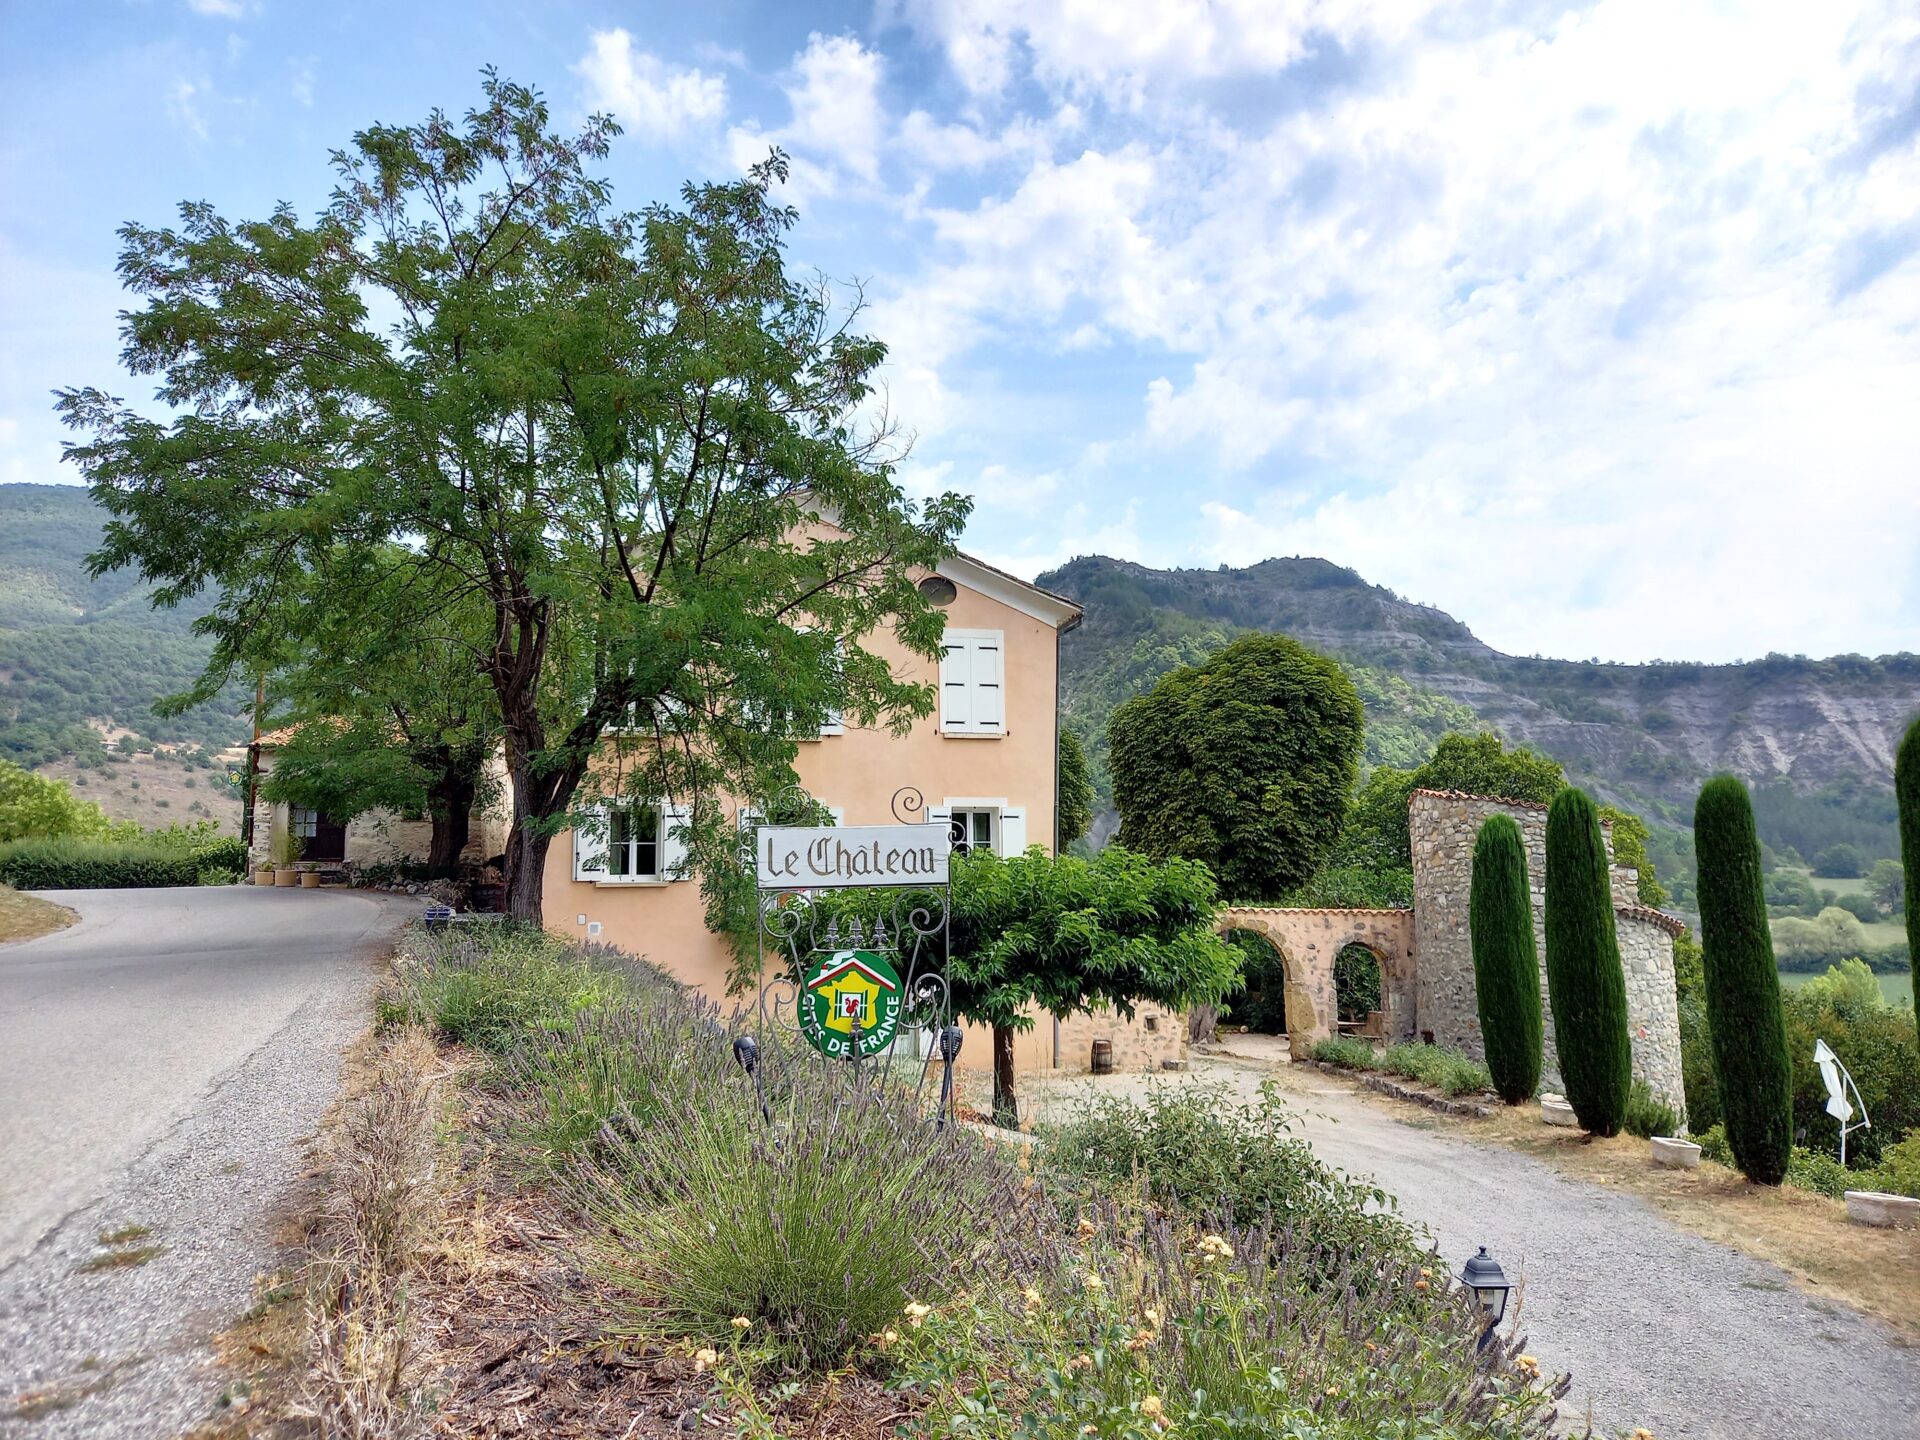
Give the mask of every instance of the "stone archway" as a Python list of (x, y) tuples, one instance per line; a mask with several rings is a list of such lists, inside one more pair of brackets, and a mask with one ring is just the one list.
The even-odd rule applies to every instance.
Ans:
[(1416, 999), (1412, 911), (1403, 909), (1338, 910), (1267, 907), (1230, 907), (1222, 911), (1215, 926), (1222, 933), (1243, 929), (1264, 936), (1281, 955), (1286, 975), (1286, 1021), (1294, 1055), (1303, 1057), (1315, 1042), (1334, 1034), (1337, 1006), (1334, 968), (1337, 955), (1350, 944), (1362, 944), (1379, 959), (1388, 1040), (1412, 1034)]

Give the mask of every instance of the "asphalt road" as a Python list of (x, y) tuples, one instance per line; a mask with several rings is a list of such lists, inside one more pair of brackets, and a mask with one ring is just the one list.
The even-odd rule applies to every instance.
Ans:
[(392, 904), (363, 895), (236, 886), (186, 889), (47, 892), (45, 897), (76, 909), (81, 920), (61, 933), (0, 948), (0, 1156), (0, 1268), (29, 1251), (63, 1216), (86, 1205), (126, 1166), (191, 1111), (213, 1082), (266, 1042), (305, 1001), (349, 972), (363, 973), (367, 949), (405, 913)]
[[(57, 893), (83, 918), (66, 932), (0, 949), (0, 1427), (6, 1440), (130, 1440), (179, 1434), (230, 1401), (228, 1373), (212, 1363), (211, 1338), (246, 1311), (283, 1257), (274, 1225), (312, 1159), (308, 1143), (338, 1091), (344, 1048), (366, 1029), (378, 955), (418, 902), (353, 893), (242, 888)], [(137, 1234), (136, 1253), (115, 1258), (114, 1235)]]
[[(1269, 1075), (1278, 1078), (1297, 1128), (1324, 1160), (1397, 1196), (1403, 1215), (1428, 1228), (1453, 1273), (1483, 1244), (1524, 1286), (1523, 1332), (1544, 1370), (1572, 1372), (1574, 1386), (1561, 1414), (1578, 1431), (1591, 1414), (1596, 1434), (1610, 1436), (1644, 1426), (1661, 1440), (1912, 1440), (1920, 1435), (1920, 1355), (1886, 1327), (1840, 1304), (1806, 1293), (1770, 1264), (1677, 1228), (1638, 1197), (1585, 1182), (1512, 1150), (1420, 1126), (1423, 1113), (1305, 1070), (1201, 1060), (1188, 1075), (1167, 1077), (1165, 1083), (1218, 1083), (1249, 1100)], [(1043, 1097), (1049, 1111), (1083, 1093), (1140, 1093), (1149, 1082), (1142, 1076), (1054, 1085)]]

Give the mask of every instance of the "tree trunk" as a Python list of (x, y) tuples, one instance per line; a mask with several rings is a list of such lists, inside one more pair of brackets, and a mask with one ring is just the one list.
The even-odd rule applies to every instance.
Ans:
[(1018, 1110), (1015, 1092), (1014, 1031), (1010, 1026), (994, 1025), (992, 1031), (993, 1059), (993, 1088), (992, 1111), (994, 1124), (1010, 1129), (1018, 1129)]
[(542, 887), (547, 853), (553, 838), (550, 834), (516, 823), (507, 839), (506, 858), (506, 914), (512, 919), (538, 926), (543, 922)]
[(429, 807), (431, 826), (428, 860), (429, 872), (436, 877), (451, 876), (458, 871), (461, 856), (470, 839), (472, 810), (476, 788), (472, 775), (456, 770), (450, 770), (442, 774), (430, 790)]

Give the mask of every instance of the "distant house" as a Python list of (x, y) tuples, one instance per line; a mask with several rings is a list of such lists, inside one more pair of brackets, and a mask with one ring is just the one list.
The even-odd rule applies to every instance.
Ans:
[[(424, 862), (429, 852), (431, 822), (424, 817), (409, 818), (381, 809), (350, 817), (333, 817), (308, 807), (270, 800), (256, 787), (249, 857), (254, 867), (276, 860), (305, 864), (362, 866), (400, 861)], [(502, 802), (474, 809), (469, 842), (461, 858), (478, 864), (503, 853), (511, 814), (510, 806)], [(271, 773), (275, 758), (291, 736), (291, 728), (265, 732), (256, 743), (260, 782)], [(493, 794), (510, 795), (503, 760), (496, 758)]]

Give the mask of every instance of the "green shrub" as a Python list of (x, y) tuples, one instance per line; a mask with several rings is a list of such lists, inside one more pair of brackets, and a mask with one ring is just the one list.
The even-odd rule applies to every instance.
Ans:
[(1703, 1159), (1731, 1168), (1735, 1164), (1731, 1148), (1727, 1141), (1724, 1125), (1718, 1124), (1694, 1135), (1694, 1142), (1701, 1146)]
[(1861, 986), (1862, 967), (1848, 966), (1830, 984), (1822, 977), (1782, 995), (1782, 1010), (1791, 1072), (1794, 1134), (1801, 1144), (1828, 1154), (1838, 1154), (1838, 1124), (1826, 1111), (1826, 1090), (1812, 1055), (1816, 1039), (1824, 1039), (1852, 1075), (1873, 1126), (1848, 1136), (1849, 1163), (1861, 1169), (1878, 1164), (1884, 1146), (1920, 1124), (1920, 1046), (1916, 1046), (1914, 1010), (1906, 1006), (1890, 1006), (1881, 999), (1869, 974)]
[(1569, 786), (1551, 801), (1546, 828), (1545, 922), (1549, 990), (1558, 1060), (1567, 1099), (1583, 1129), (1600, 1136), (1616, 1135), (1623, 1124), (1632, 1076), (1624, 978), (1615, 929), (1608, 858), (1593, 801), (1581, 791)]
[(630, 993), (635, 984), (669, 984), (652, 971), (611, 952), (594, 952), (561, 940), (535, 927), (490, 924), (484, 932), (461, 928), (438, 936), (414, 931), (403, 942), (396, 964), (400, 990), (389, 999), (389, 1012), (429, 1026), (450, 1040), (505, 1054), (540, 1031), (555, 1036), (569, 1031), (582, 1011), (608, 1005)]
[(1860, 1178), (1839, 1163), (1837, 1156), (1796, 1146), (1792, 1148), (1784, 1179), (1790, 1185), (1835, 1199), (1842, 1199), (1846, 1190), (1861, 1188)]
[(1543, 1027), (1538, 959), (1524, 839), (1516, 822), (1505, 814), (1494, 814), (1481, 826), (1474, 849), (1469, 914), (1477, 1007), (1488, 1068), (1496, 1090), (1507, 1104), (1521, 1104), (1537, 1093), (1542, 1065)]
[(1712, 778), (1701, 791), (1694, 813), (1705, 990), (1720, 1106), (1731, 1149), (1743, 1174), (1756, 1183), (1778, 1185), (1785, 1176), (1793, 1137), (1791, 1081), (1778, 981), (1765, 902), (1760, 846), (1746, 786), (1730, 774)]
[(1332, 1242), (1415, 1245), (1412, 1233), (1390, 1210), (1394, 1202), (1384, 1191), (1352, 1181), (1320, 1162), (1306, 1141), (1288, 1135), (1289, 1113), (1268, 1084), (1257, 1103), (1234, 1104), (1223, 1087), (1207, 1085), (1153, 1086), (1141, 1104), (1105, 1095), (1086, 1101), (1063, 1123), (1049, 1130), (1036, 1158), (1046, 1178), (1064, 1194), (1092, 1203), (1110, 1194), (1116, 1183), (1139, 1181), (1149, 1199), (1167, 1206), (1228, 1213), (1237, 1224), (1252, 1224), (1270, 1216), (1309, 1227)]
[(1851, 1188), (1864, 1188), (1920, 1198), (1920, 1129), (1908, 1131), (1902, 1140), (1883, 1149), (1878, 1169), (1862, 1177), (1862, 1183)]
[(898, 1321), (907, 1302), (937, 1303), (955, 1290), (1031, 1272), (1039, 1213), (1010, 1160), (962, 1127), (933, 1132), (908, 1087), (865, 1080), (815, 1057), (794, 1068), (797, 1082), (767, 1128), (757, 1123), (749, 1090), (732, 1080), (736, 1106), (705, 1106), (611, 1139), (590, 1207), (605, 1235), (597, 1265), (604, 1279), (629, 1296), (635, 1333), (730, 1337), (735, 1316), (751, 1322), (749, 1338), (795, 1367), (832, 1368), (868, 1336)]
[(1624, 1126), (1627, 1132), (1642, 1138), (1674, 1136), (1679, 1128), (1679, 1119), (1670, 1104), (1654, 1095), (1644, 1081), (1635, 1078), (1631, 1085)]
[(509, 1098), (513, 1138), (537, 1152), (548, 1167), (559, 1172), (574, 1160), (605, 1160), (608, 1142), (712, 1110), (732, 1112), (744, 1123), (761, 1123), (748, 1101), (752, 1083), (733, 1058), (732, 1041), (743, 1032), (745, 1015), (723, 1025), (718, 1006), (694, 992), (662, 984), (642, 986), (612, 1005), (594, 1004), (576, 1012), (571, 1027), (557, 1033), (543, 1028), (533, 1030), (507, 1052), (497, 1083)]
[(173, 887), (196, 885), (200, 866), (191, 854), (172, 847), (144, 842), (66, 838), (19, 840), (0, 846), (0, 881), (20, 890)]
[(1376, 1059), (1373, 1047), (1366, 1042), (1349, 1037), (1329, 1037), (1317, 1041), (1311, 1050), (1311, 1059), (1349, 1069), (1368, 1070), (1375, 1068)]
[(1228, 1440), (1268, 1436), (1323, 1440), (1545, 1440), (1566, 1379), (1542, 1376), (1499, 1336), (1481, 1351), (1478, 1324), (1433, 1257), (1366, 1239), (1340, 1247), (1299, 1222), (1241, 1229), (1218, 1219), (1146, 1215), (1101, 1224), (1060, 1265), (1039, 1271), (1013, 1296), (981, 1287), (901, 1328), (891, 1350), (899, 1386), (928, 1400), (916, 1433), (990, 1440), (1078, 1440), (1087, 1435), (1136, 1437), (1193, 1435)]
[(1451, 1096), (1480, 1093), (1493, 1088), (1491, 1075), (1486, 1067), (1460, 1051), (1422, 1043), (1401, 1042), (1388, 1046), (1379, 1053), (1372, 1068), (1414, 1080), (1441, 1090)]

